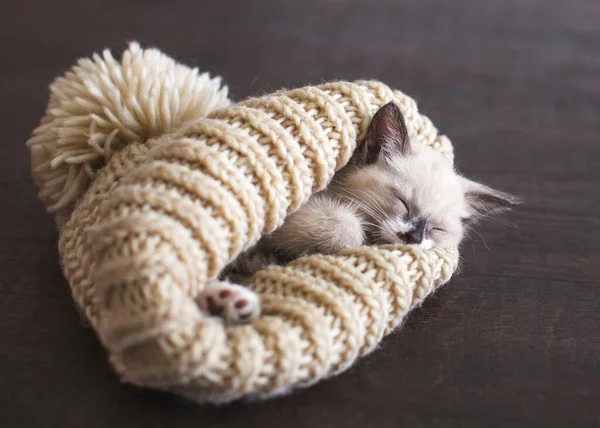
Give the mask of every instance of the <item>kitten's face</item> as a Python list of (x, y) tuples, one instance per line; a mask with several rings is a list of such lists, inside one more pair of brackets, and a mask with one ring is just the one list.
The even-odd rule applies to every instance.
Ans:
[(464, 234), (463, 218), (468, 217), (461, 177), (457, 176), (444, 158), (438, 153), (428, 147), (415, 147), (414, 152), (406, 156), (395, 156), (355, 170), (349, 173), (346, 179), (346, 189), (367, 221), (366, 229), (370, 244), (404, 243), (419, 244), (426, 248), (437, 247), (451, 247), (459, 244)]
[(352, 163), (344, 177), (343, 193), (353, 201), (364, 217), (369, 244), (416, 244), (428, 248), (447, 248), (457, 246), (465, 236), (465, 224), (481, 216), (494, 214), (508, 209), (516, 203), (516, 198), (461, 177), (440, 153), (424, 145), (411, 143), (400, 111), (394, 104), (388, 104), (378, 111), (370, 126), (365, 141), (354, 157)]

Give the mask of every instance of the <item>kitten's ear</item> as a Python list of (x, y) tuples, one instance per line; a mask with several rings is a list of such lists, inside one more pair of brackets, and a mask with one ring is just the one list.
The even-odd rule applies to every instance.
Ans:
[(367, 131), (365, 139), (361, 148), (361, 160), (367, 164), (371, 164), (377, 161), (382, 155), (389, 157), (396, 155), (407, 155), (410, 151), (410, 142), (407, 130), (402, 113), (395, 103), (390, 102), (379, 109), (374, 116), (370, 125)]
[(522, 202), (518, 197), (491, 188), (483, 184), (472, 181), (462, 177), (463, 181), (465, 200), (467, 205), (468, 217), (469, 220), (476, 220), (482, 217), (493, 216), (508, 211)]

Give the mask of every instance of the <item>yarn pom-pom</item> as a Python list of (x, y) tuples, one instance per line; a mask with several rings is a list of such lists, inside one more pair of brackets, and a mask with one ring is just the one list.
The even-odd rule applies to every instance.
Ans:
[(156, 49), (143, 49), (136, 43), (132, 43), (123, 54), (120, 62), (114, 59), (109, 49), (90, 58), (81, 59), (73, 69), (55, 80), (51, 86), (51, 94), (45, 115), (27, 143), (31, 154), (31, 165), (34, 178), (39, 188), (39, 195), (46, 205), (48, 210), (58, 217), (68, 216), (71, 208), (87, 187), (97, 171), (123, 146), (133, 141), (142, 141), (167, 133), (184, 123), (207, 115), (214, 110), (229, 105), (227, 86), (222, 85), (221, 79), (177, 63), (172, 59)]

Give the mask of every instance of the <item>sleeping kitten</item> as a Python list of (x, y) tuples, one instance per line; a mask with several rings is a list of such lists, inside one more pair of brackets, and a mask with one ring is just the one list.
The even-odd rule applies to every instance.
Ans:
[[(357, 150), (348, 165), (338, 172), (327, 189), (312, 196), (306, 204), (290, 215), (278, 230), (262, 238), (256, 246), (244, 253), (225, 269), (224, 276), (248, 276), (270, 263), (284, 263), (302, 256), (318, 253), (331, 255), (342, 249), (364, 245), (405, 244), (418, 245), (424, 248), (447, 248), (459, 245), (465, 235), (465, 228), (476, 220), (509, 210), (518, 202), (516, 198), (465, 178), (458, 174), (439, 152), (421, 144), (411, 144), (402, 114), (394, 103), (388, 103), (376, 113), (370, 125), (363, 143)], [(226, 281), (211, 283), (200, 298), (200, 305), (212, 314), (221, 315), (227, 323), (237, 323), (250, 320), (259, 314), (259, 299), (253, 292), (241, 286)]]

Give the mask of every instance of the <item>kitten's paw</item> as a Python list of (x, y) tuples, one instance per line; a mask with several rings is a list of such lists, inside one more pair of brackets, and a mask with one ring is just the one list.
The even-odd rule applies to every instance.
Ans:
[(272, 252), (266, 251), (262, 248), (254, 247), (238, 256), (233, 262), (226, 266), (221, 275), (221, 278), (225, 280), (232, 277), (244, 276), (249, 278), (258, 271), (272, 264), (278, 264), (279, 261)]
[(256, 319), (260, 313), (260, 301), (258, 295), (252, 291), (242, 286), (225, 281), (211, 281), (198, 298), (198, 303), (203, 310), (213, 315), (222, 317), (226, 324), (241, 324), (248, 323)]
[(246, 275), (252, 275), (258, 271), (268, 266), (273, 264), (277, 264), (278, 260), (273, 254), (260, 251), (255, 251), (255, 252), (248, 254), (241, 270), (242, 273)]

